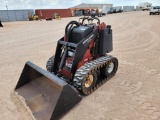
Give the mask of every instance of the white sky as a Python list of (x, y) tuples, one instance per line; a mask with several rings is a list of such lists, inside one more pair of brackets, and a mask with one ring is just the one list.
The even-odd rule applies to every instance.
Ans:
[(8, 7), (8, 9), (42, 9), (53, 8), (51, 9), (58, 8), (67, 8), (75, 6), (82, 3), (107, 3), (112, 4), (115, 6), (133, 5), (135, 6), (139, 4), (139, 3), (146, 2), (152, 3), (153, 6), (159, 5), (160, 7), (160, 0), (87, 0), (88, 1), (84, 0), (0, 0), (0, 10), (6, 10), (6, 4)]

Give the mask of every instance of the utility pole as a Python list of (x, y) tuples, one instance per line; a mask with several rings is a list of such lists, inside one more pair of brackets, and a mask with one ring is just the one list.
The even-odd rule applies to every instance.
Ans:
[(6, 4), (7, 12), (8, 10), (8, 6)]
[(10, 21), (8, 13), (8, 6), (6, 5), (8, 18), (8, 21)]

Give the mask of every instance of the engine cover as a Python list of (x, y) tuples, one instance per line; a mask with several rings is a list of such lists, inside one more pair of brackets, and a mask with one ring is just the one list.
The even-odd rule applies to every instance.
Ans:
[(88, 26), (81, 26), (74, 28), (70, 34), (69, 40), (70, 42), (78, 44), (80, 41), (92, 32), (92, 28)]

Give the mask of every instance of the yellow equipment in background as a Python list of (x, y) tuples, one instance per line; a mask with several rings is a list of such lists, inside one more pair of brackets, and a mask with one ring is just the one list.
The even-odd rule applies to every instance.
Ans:
[(57, 20), (61, 20), (61, 18), (60, 14), (56, 13), (54, 13), (53, 16), (53, 18)]
[(29, 21), (38, 20), (39, 20), (39, 19), (38, 15), (34, 14), (33, 16), (29, 11), (28, 13), (28, 17)]

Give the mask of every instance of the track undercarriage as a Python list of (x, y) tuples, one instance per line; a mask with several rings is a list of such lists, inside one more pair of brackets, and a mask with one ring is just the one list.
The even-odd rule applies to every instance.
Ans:
[[(95, 91), (97, 89), (107, 81), (112, 78), (115, 74), (118, 68), (118, 60), (115, 58), (111, 56), (103, 56), (105, 57), (101, 57), (93, 61), (87, 63), (79, 68), (75, 74), (73, 81), (73, 86), (75, 87), (85, 95), (88, 95)], [(95, 79), (97, 80), (92, 80)]]

